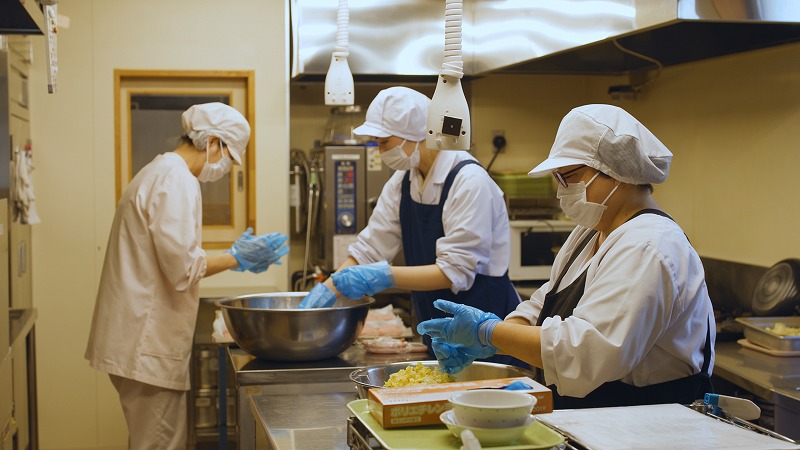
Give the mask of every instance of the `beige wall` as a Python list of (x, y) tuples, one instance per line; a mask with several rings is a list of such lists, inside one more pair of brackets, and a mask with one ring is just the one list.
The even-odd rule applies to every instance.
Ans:
[[(47, 95), (43, 38), (37, 38), (30, 86), (37, 204), (44, 223), (34, 226), (34, 303), (40, 313), (37, 328), (40, 439), (42, 449), (125, 448), (126, 432), (117, 397), (106, 375), (91, 369), (83, 358), (99, 275), (114, 210), (114, 153), (113, 69), (146, 69), (253, 70), (255, 74), (256, 227), (256, 232), (288, 231), (287, 193), (288, 141), (287, 21), (284, 3), (255, 0), (224, 2), (213, 0), (138, 0), (73, 0), (59, 4), (59, 13), (70, 18), (69, 29), (59, 29), (58, 54), (59, 61), (58, 94)], [(262, 286), (266, 289), (287, 289), (287, 267), (277, 266), (259, 275), (228, 272), (203, 281), (202, 287)]]
[[(192, 0), (139, 0), (73, 0), (59, 5), (59, 13), (70, 17), (70, 28), (59, 31), (59, 74), (57, 95), (46, 94), (43, 41), (38, 39), (30, 86), (37, 204), (44, 223), (34, 227), (34, 304), (39, 309), (38, 340), (40, 436), (43, 449), (124, 448), (125, 429), (117, 399), (105, 375), (90, 369), (83, 357), (107, 236), (113, 214), (113, 69), (223, 69), (256, 71), (257, 232), (288, 231), (288, 152), (289, 144), (285, 9), (280, 2)], [(657, 199), (683, 225), (701, 255), (766, 266), (786, 257), (800, 256), (800, 239), (792, 232), (800, 227), (800, 209), (795, 206), (796, 167), (800, 156), (796, 137), (800, 115), (800, 46), (792, 45), (670, 68), (636, 101), (618, 103), (643, 120), (675, 153), (671, 178), (656, 190)], [(474, 152), (485, 163), (489, 163), (492, 130), (504, 129), (509, 147), (497, 160), (493, 168), (526, 171), (546, 156), (561, 117), (572, 107), (591, 102), (609, 102), (605, 89), (621, 80), (602, 77), (562, 76), (491, 76), (472, 81), (472, 113)], [(204, 287), (264, 286), (286, 289), (288, 276), (286, 264), (258, 275), (227, 273), (204, 281)], [(292, 146), (307, 150), (323, 128), (327, 110), (306, 105), (292, 115)]]

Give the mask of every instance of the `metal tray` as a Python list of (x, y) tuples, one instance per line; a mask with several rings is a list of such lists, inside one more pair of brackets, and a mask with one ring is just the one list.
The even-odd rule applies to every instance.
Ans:
[(771, 327), (777, 322), (781, 322), (790, 327), (800, 327), (800, 316), (785, 316), (781, 317), (741, 317), (734, 319), (743, 325), (744, 336), (751, 342), (773, 350), (786, 351), (800, 351), (800, 336), (785, 336), (779, 335), (767, 330), (767, 327)]

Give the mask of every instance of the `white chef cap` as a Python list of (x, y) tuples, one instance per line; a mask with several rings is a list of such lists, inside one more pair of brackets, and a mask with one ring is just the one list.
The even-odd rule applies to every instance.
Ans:
[(592, 167), (622, 182), (637, 185), (663, 182), (667, 177), (671, 162), (672, 154), (663, 143), (635, 118), (619, 107), (603, 104), (591, 104), (572, 109), (562, 120), (548, 158), (529, 172), (532, 177), (544, 176), (561, 167), (580, 164)]
[(228, 148), (232, 157), (236, 163), (241, 165), (250, 135), (251, 130), (249, 124), (243, 115), (231, 106), (217, 102), (193, 105), (182, 114), (182, 123), (185, 132), (198, 149), (204, 149), (209, 136), (218, 136)]
[(391, 136), (396, 136), (410, 141), (417, 142), (425, 140), (427, 131), (427, 115), (430, 98), (412, 89), (404, 87), (392, 87), (380, 91), (368, 108), (365, 123), (353, 130), (354, 134), (385, 138)]

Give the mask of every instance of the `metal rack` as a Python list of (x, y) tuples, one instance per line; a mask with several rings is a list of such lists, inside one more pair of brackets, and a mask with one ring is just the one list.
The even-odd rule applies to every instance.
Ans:
[(203, 298), (199, 308), (191, 359), (191, 387), (188, 400), (189, 442), (195, 450), (225, 450), (236, 447), (235, 414), (231, 414), (234, 404), (235, 388), (233, 382), (232, 367), (228, 364), (227, 345), (213, 342), (211, 338), (211, 326), (216, 308), (211, 298)]

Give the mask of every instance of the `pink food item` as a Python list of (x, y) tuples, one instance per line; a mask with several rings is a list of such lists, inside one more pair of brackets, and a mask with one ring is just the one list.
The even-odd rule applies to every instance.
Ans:
[(360, 335), (362, 337), (374, 337), (387, 336), (396, 337), (411, 336), (410, 330), (406, 327), (401, 318), (394, 313), (392, 305), (387, 305), (386, 307), (378, 309), (373, 309), (369, 310), (365, 323)]
[(426, 345), (419, 343), (414, 343), (408, 342), (401, 338), (399, 339), (385, 336), (372, 339), (368, 339), (361, 341), (367, 351), (371, 353), (386, 354), (407, 353), (412, 352), (427, 351)]
[(398, 324), (393, 322), (386, 322), (382, 321), (376, 322), (372, 322), (366, 321), (362, 330), (361, 336), (370, 337), (390, 336), (391, 337), (401, 337), (406, 332), (406, 327), (402, 323)]

